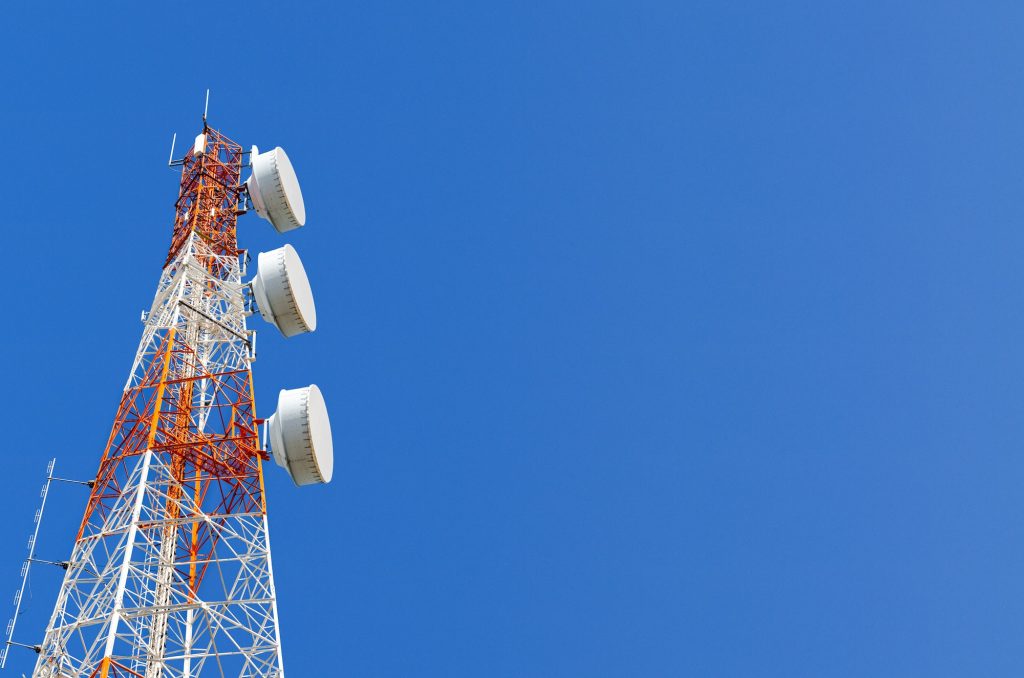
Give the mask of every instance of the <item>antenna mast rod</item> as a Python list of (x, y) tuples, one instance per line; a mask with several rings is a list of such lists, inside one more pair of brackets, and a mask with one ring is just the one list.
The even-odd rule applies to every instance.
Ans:
[(168, 165), (169, 167), (173, 166), (174, 151), (176, 140), (176, 131), (172, 137), (172, 145), (169, 158)]
[(14, 645), (35, 649), (36, 648), (12, 641), (17, 620), (20, 613), (20, 608), (31, 564), (35, 560), (34, 555), (38, 535), (49, 489), (53, 479), (52, 475), (56, 459), (54, 458), (49, 462), (46, 473), (47, 479), (40, 493), (42, 500), (40, 508), (35, 517), (35, 528), (28, 545), (29, 554), (22, 569), (22, 579), (21, 586), (15, 597), (15, 612), (7, 627), (7, 637), (4, 648), (0, 650), (0, 669), (5, 667), (9, 646)]

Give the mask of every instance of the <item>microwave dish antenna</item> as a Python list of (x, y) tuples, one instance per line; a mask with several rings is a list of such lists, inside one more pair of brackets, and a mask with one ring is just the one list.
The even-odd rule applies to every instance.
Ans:
[(280, 234), (305, 225), (306, 216), (303, 198), (295, 171), (286, 153), (281, 147), (262, 153), (253, 145), (250, 157), (252, 173), (246, 183), (247, 189), (258, 215), (269, 221)]
[(328, 483), (332, 480), (334, 459), (332, 434), (326, 405), (319, 388), (315, 384), (304, 388), (280, 390), (277, 410), (268, 420), (271, 452), (276, 463), (287, 470), (296, 486)]
[(272, 324), (286, 337), (315, 331), (317, 324), (316, 308), (310, 284), (303, 265), (295, 249), (288, 243), (282, 247), (268, 252), (259, 253), (257, 261), (257, 273), (251, 283), (252, 292), (258, 309), (263, 319)]

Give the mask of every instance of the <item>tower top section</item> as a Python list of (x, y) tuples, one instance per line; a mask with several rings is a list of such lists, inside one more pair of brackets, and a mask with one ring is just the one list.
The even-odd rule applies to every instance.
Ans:
[(170, 263), (187, 240), (190, 233), (195, 233), (219, 255), (234, 255), (238, 253), (236, 224), (238, 215), (245, 212), (240, 179), (245, 154), (242, 147), (218, 131), (204, 125), (204, 130), (197, 136), (193, 146), (181, 161), (182, 171), (179, 195), (175, 205), (175, 219), (171, 244), (165, 263)]

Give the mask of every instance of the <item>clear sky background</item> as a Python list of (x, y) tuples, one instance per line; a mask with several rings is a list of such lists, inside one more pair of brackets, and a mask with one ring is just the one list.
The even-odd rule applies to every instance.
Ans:
[[(6, 295), (0, 344), (4, 425), (0, 584), (13, 594), (47, 459), (57, 455), (60, 474), (85, 479), (95, 473), (169, 242), (178, 178), (166, 165), (172, 132), (187, 140), (198, 131), (205, 89), (211, 87), (210, 123), (244, 145), (285, 146), (303, 182), (308, 226), (283, 238), (255, 216), (242, 219), (241, 243), (255, 252), (291, 242), (302, 255), (316, 292), (321, 327), (315, 334), (286, 341), (262, 322), (255, 378), (259, 413), (269, 415), (279, 388), (319, 383), (328, 401), (335, 435), (336, 479), (328, 487), (297, 489), (276, 466), (268, 470), (268, 493), (285, 661), (289, 676), (452, 677), (1017, 676), (1024, 670), (1024, 392), (1024, 9), (1019, 2), (641, 2), (504, 3), (335, 2), (129, 5), (6, 3), (0, 23), (0, 114)], [(66, 558), (84, 506), (84, 489), (56, 488), (40, 540), (40, 557)], [(61, 572), (39, 568), (16, 639), (38, 643), (54, 601)], [(34, 655), (14, 649), (8, 673), (29, 672)]]

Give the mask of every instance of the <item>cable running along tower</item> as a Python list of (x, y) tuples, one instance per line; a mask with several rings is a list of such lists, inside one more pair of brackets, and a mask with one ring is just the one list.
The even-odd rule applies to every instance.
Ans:
[(183, 159), (171, 163), (182, 170), (172, 237), (151, 309), (144, 316), (143, 334), (91, 492), (33, 674), (37, 678), (103, 677), (180, 678), (215, 676), (284, 678), (263, 478), (264, 463), (272, 458), (300, 485), (329, 482), (333, 471), (332, 437), (324, 401), (316, 385), (280, 392), (277, 412), (266, 420), (256, 419), (251, 365), (255, 358), (255, 331), (247, 327), (247, 317), (257, 313), (288, 337), (315, 330), (317, 317), (309, 284), (296, 251), (289, 245), (257, 256), (255, 278), (245, 282), (248, 254), (238, 247), (236, 221), (251, 207), (282, 233), (305, 224), (305, 210), (295, 172), (281, 147), (261, 154), (255, 146), (248, 151), (205, 123)]

